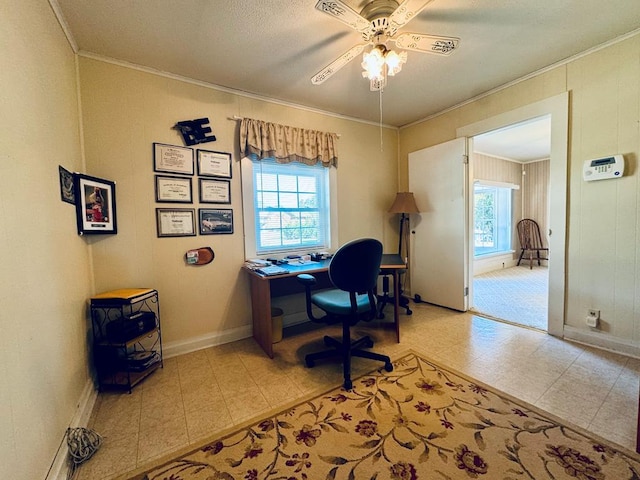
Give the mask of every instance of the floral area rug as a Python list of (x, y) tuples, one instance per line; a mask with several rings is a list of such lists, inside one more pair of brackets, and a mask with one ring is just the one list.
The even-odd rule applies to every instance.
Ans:
[(286, 409), (219, 437), (197, 449), (128, 478), (143, 480), (284, 479), (288, 480), (373, 479), (413, 480), (418, 479), (521, 479), (640, 480), (640, 456), (589, 434), (509, 396), (452, 371), (415, 353), (409, 353), (394, 362), (394, 372), (377, 371), (356, 380), (352, 392), (339, 388)]

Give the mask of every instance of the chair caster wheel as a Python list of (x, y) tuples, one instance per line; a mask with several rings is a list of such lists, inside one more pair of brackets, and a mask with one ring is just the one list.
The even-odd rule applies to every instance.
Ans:
[(393, 371), (393, 367), (392, 363), (388, 362), (390, 363), (386, 363), (384, 367), (387, 372), (389, 372)]
[(306, 358), (305, 363), (308, 368), (313, 368), (315, 366), (315, 362), (312, 360), (307, 359)]
[(412, 315), (413, 312), (411, 312), (413, 311), (407, 308), (406, 311), (406, 315)]

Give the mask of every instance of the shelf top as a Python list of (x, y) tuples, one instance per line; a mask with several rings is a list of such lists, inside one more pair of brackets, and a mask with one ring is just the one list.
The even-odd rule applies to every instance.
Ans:
[(154, 289), (146, 288), (130, 288), (126, 289), (120, 289), (102, 293), (94, 296), (90, 299), (94, 300), (113, 299), (118, 299), (129, 300), (133, 298), (141, 296), (154, 292)]

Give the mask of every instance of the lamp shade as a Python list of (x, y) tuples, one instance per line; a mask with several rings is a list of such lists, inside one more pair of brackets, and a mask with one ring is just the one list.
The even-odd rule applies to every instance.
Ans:
[(417, 206), (415, 200), (414, 196), (412, 192), (397, 192), (394, 202), (388, 211), (390, 213), (419, 213), (420, 211)]

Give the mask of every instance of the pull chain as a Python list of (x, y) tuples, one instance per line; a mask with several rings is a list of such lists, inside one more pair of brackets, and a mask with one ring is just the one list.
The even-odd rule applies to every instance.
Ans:
[(383, 149), (383, 130), (382, 126), (383, 114), (383, 104), (382, 100), (383, 90), (384, 89), (380, 88), (379, 93), (379, 103), (380, 121), (379, 125), (380, 133), (380, 150), (382, 153)]

